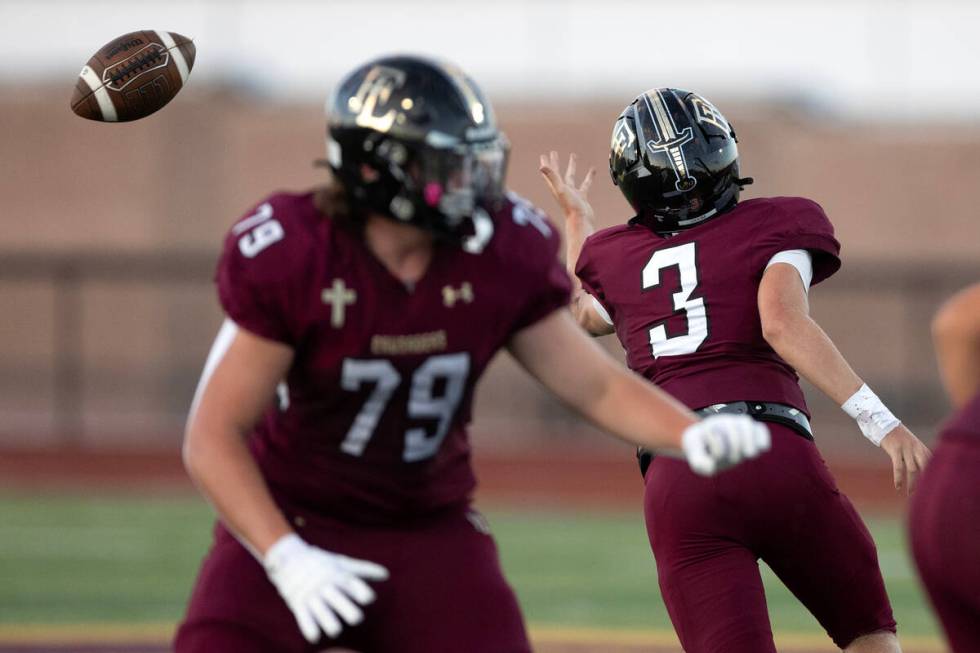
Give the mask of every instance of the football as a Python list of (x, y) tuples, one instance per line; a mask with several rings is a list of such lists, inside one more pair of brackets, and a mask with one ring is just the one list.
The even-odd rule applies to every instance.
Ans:
[(145, 30), (128, 33), (112, 40), (96, 52), (82, 69), (75, 86), (71, 101), (72, 112), (84, 118), (104, 122), (119, 122), (136, 120), (147, 116), (162, 108), (175, 96), (186, 82), (194, 62), (196, 50), (192, 40), (179, 34), (165, 31)]

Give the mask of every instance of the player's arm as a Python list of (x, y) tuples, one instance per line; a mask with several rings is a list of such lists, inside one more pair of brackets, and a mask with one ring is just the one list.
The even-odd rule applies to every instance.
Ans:
[(276, 386), (288, 371), (293, 359), (293, 349), (283, 344), (262, 338), (237, 327), (230, 320), (225, 322), (214, 345), (195, 397), (185, 431), (183, 457), (188, 473), (215, 507), (224, 522), (253, 553), (261, 558), (275, 542), (293, 531), (273, 501), (246, 443), (246, 436), (274, 397)]
[(960, 408), (980, 391), (980, 282), (960, 291), (945, 303), (936, 314), (932, 323), (932, 330), (941, 376), (954, 407)]
[(893, 416), (850, 366), (829, 337), (810, 316), (806, 287), (797, 268), (788, 263), (777, 263), (765, 269), (758, 293), (758, 304), (764, 337), (773, 349), (800, 374), (855, 418), (866, 437), (886, 451), (892, 461), (895, 487), (911, 492), (918, 475), (930, 456), (929, 449)]
[(321, 629), (333, 637), (341, 631), (341, 620), (353, 625), (363, 620), (363, 613), (357, 605), (371, 602), (375, 594), (363, 579), (382, 580), (388, 575), (385, 569), (373, 563), (339, 556), (307, 544), (293, 530), (275, 503), (246, 444), (246, 436), (274, 397), (277, 384), (284, 378), (293, 361), (293, 350), (287, 345), (255, 335), (226, 320), (209, 356), (194, 399), (186, 428), (183, 449), (184, 462), (189, 474), (216, 509), (222, 520), (264, 565), (270, 578), (294, 614), (305, 637), (312, 643), (319, 639)]
[(595, 176), (596, 171), (594, 167), (590, 168), (580, 186), (576, 186), (575, 177), (577, 157), (574, 153), (570, 155), (569, 163), (564, 178), (558, 175), (560, 165), (557, 152), (552, 151), (548, 157), (540, 156), (540, 170), (551, 192), (559, 204), (564, 217), (566, 254), (565, 264), (573, 285), (570, 306), (572, 314), (581, 327), (594, 336), (608, 335), (614, 331), (613, 327), (599, 312), (595, 306), (592, 298), (583, 288), (581, 282), (576, 275), (576, 265), (586, 239), (594, 232), (594, 213), (587, 199), (588, 190)]
[(597, 426), (632, 443), (651, 449), (682, 450), (694, 471), (707, 475), (747, 458), (754, 458), (769, 448), (769, 434), (765, 426), (744, 416), (718, 415), (701, 420), (684, 406), (650, 383), (623, 367), (583, 333), (566, 311), (557, 310), (516, 334), (509, 343), (509, 351), (523, 367), (558, 397)]

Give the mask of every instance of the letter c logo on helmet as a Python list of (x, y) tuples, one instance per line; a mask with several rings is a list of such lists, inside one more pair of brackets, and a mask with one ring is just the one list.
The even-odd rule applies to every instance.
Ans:
[(375, 66), (368, 72), (355, 95), (348, 100), (348, 106), (352, 113), (356, 114), (355, 123), (359, 126), (386, 133), (394, 123), (399, 112), (399, 107), (389, 108), (385, 113), (378, 115), (377, 111), (389, 106), (394, 90), (402, 85), (405, 80), (405, 74), (401, 70), (383, 66)]

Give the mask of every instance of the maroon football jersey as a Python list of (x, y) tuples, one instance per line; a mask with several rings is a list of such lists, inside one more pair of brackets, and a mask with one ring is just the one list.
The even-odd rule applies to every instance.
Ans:
[(609, 313), (631, 369), (651, 380), (693, 409), (730, 401), (764, 401), (788, 404), (808, 413), (795, 371), (775, 353), (763, 337), (756, 296), (765, 267), (772, 256), (784, 250), (805, 249), (813, 255), (814, 284), (830, 276), (839, 269), (839, 244), (834, 237), (833, 228), (820, 206), (804, 198), (781, 197), (747, 200), (721, 216), (671, 236), (662, 236), (639, 224), (629, 224), (601, 230), (586, 239), (576, 269), (586, 291), (598, 299)]
[(516, 196), (510, 196), (503, 209), (493, 216), (494, 234), (478, 254), (453, 246), (437, 246), (424, 277), (411, 289), (398, 280), (373, 256), (359, 236), (319, 213), (309, 193), (274, 195), (236, 223), (228, 235), (216, 275), (220, 301), (229, 318), (248, 331), (292, 346), (296, 355), (278, 406), (269, 407), (250, 440), (252, 451), (277, 501), (331, 515), (368, 522), (392, 522), (468, 501), (475, 483), (466, 431), (475, 384), (494, 354), (517, 332), (567, 304), (570, 282), (556, 256), (560, 237), (544, 215)]
[(980, 444), (980, 391), (971, 400), (951, 417), (942, 427), (940, 437), (945, 440), (952, 440), (967, 441), (973, 444)]

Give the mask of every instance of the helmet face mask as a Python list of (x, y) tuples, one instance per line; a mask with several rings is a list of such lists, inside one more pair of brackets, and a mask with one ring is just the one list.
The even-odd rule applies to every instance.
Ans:
[(701, 223), (736, 205), (741, 186), (752, 181), (739, 178), (737, 139), (733, 128), (712, 104), (697, 94), (677, 89), (662, 88), (651, 90), (637, 97), (624, 110), (614, 125), (610, 153), (610, 175), (636, 213), (637, 220), (660, 232), (678, 231)]
[(508, 151), (506, 142), (495, 140), (441, 149), (430, 148), (419, 153), (409, 170), (406, 185), (411, 187), (413, 193), (420, 193), (426, 206), (440, 212), (452, 224), (462, 221), (472, 214), (478, 204), (488, 204), (501, 198), (503, 193)]
[[(472, 232), (474, 215), (503, 197), (509, 144), (497, 128), (491, 108), (476, 85), (455, 67), (417, 57), (387, 57), (361, 66), (342, 81), (328, 104), (327, 152), (329, 165), (347, 193), (357, 214), (376, 213), (423, 228), (449, 240), (460, 240)], [(372, 170), (370, 175), (362, 174), (365, 168)]]

